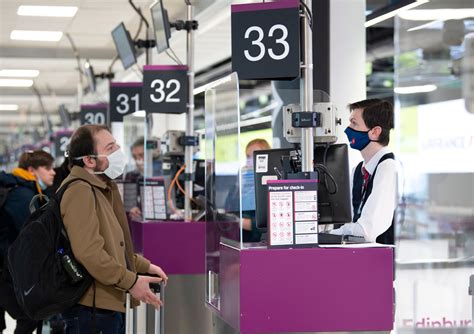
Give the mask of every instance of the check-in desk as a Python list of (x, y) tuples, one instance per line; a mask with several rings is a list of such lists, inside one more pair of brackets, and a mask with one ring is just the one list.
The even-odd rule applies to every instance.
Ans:
[[(186, 333), (207, 334), (212, 333), (212, 314), (205, 305), (205, 222), (186, 223), (181, 221), (131, 221), (130, 226), (136, 253), (142, 254), (153, 263), (159, 265), (167, 273), (169, 280), (164, 292), (164, 325), (165, 333)], [(153, 318), (152, 309), (148, 308), (147, 319)], [(149, 324), (146, 328), (153, 328)]]
[(393, 327), (394, 296), (393, 291), (393, 248), (358, 248), (354, 247), (289, 249), (239, 248), (238, 243), (222, 238), (219, 247), (219, 284), (214, 299), (207, 299), (216, 314), (237, 332), (249, 334), (256, 333), (321, 332), (382, 331), (390, 331)]

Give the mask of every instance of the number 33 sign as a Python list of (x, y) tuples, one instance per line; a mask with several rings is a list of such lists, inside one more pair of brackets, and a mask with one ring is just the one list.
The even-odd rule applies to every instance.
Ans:
[(188, 82), (187, 73), (187, 66), (183, 65), (145, 65), (144, 70), (142, 96), (143, 107), (147, 113), (156, 113), (179, 114), (187, 111)]
[(300, 73), (300, 28), (299, 5), (298, 0), (283, 0), (276, 2), (232, 5), (232, 69), (238, 73), (239, 79), (290, 79), (298, 77)]

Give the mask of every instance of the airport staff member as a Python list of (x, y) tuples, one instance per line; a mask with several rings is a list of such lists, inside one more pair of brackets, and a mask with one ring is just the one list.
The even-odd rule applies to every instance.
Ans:
[[(71, 162), (71, 172), (64, 182), (77, 178), (87, 180), (74, 182), (65, 191), (61, 204), (61, 212), (74, 255), (96, 281), (77, 304), (62, 314), (68, 329), (80, 333), (90, 332), (94, 301), (96, 309), (95, 325), (98, 332), (109, 333), (120, 333), (123, 328), (123, 314), (125, 310), (125, 291), (129, 292), (133, 298), (151, 304), (157, 308), (161, 306), (161, 302), (150, 289), (149, 284), (153, 282), (166, 281), (167, 277), (163, 270), (143, 257), (134, 253), (126, 215), (117, 185), (111, 181), (122, 174), (126, 163), (124, 155), (107, 127), (99, 125), (85, 125), (78, 128), (71, 137), (69, 149), (69, 158)], [(158, 275), (159, 277), (145, 276), (148, 274)]]
[(136, 169), (127, 173), (125, 177), (126, 180), (136, 181), (138, 179), (144, 176), (144, 137), (140, 137), (131, 145), (130, 150), (136, 166)]
[(364, 236), (367, 241), (385, 244), (394, 244), (394, 215), (397, 203), (397, 165), (393, 154), (388, 148), (390, 136), (390, 131), (394, 126), (394, 111), (391, 103), (378, 99), (369, 99), (349, 104), (350, 114), (350, 124), (345, 131), (351, 148), (361, 151), (363, 161), (354, 169), (352, 194), (353, 216), (353, 223), (344, 224), (341, 228), (331, 231), (331, 234)]
[[(133, 158), (135, 162), (136, 168), (135, 170), (131, 171), (126, 174), (125, 179), (129, 181), (136, 182), (144, 176), (144, 137), (139, 137), (132, 145), (130, 149)], [(131, 219), (136, 220), (142, 220), (142, 212), (138, 206), (133, 206), (135, 207), (131, 208), (129, 214)]]

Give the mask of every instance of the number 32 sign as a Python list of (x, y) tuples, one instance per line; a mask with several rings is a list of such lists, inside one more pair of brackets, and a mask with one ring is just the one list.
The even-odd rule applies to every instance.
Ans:
[(144, 70), (142, 96), (143, 107), (147, 113), (181, 114), (187, 111), (188, 82), (187, 73), (188, 67), (184, 65), (145, 65)]
[(276, 2), (232, 5), (232, 69), (238, 73), (240, 79), (290, 79), (298, 77), (300, 73), (300, 28), (299, 5), (298, 0), (283, 0)]

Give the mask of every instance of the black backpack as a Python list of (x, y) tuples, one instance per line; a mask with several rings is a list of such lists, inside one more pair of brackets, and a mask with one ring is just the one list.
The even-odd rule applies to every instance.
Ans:
[(0, 210), (2, 210), (7, 200), (8, 195), (11, 190), (17, 187), (17, 185), (5, 185), (2, 183), (0, 183)]
[[(62, 186), (55, 195), (51, 197), (47, 203), (31, 214), (16, 240), (10, 247), (8, 253), (8, 270), (13, 282), (16, 297), (21, 307), (30, 318), (36, 320), (43, 320), (62, 312), (76, 304), (93, 283), (93, 279), (83, 266), (75, 261), (71, 248), (62, 220), (60, 209), (60, 202), (65, 191), (70, 183), (79, 180), (89, 183), (85, 180), (77, 178), (69, 181)], [(92, 184), (91, 186), (95, 198), (95, 194)]]

